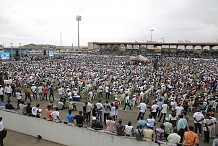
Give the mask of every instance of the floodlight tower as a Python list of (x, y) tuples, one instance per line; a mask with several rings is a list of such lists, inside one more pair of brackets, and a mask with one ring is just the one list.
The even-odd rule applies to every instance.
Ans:
[(78, 50), (80, 46), (79, 41), (79, 20), (80, 22), (82, 18), (79, 14), (78, 16), (77, 14), (76, 19), (78, 22)]
[(153, 29), (150, 30), (151, 34), (151, 43), (152, 41), (152, 32), (155, 30)]

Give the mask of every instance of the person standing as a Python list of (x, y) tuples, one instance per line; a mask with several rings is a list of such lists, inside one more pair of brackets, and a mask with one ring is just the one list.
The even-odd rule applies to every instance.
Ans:
[(106, 95), (106, 99), (109, 99), (110, 95), (110, 89), (108, 85), (106, 85), (105, 89)]
[(113, 119), (115, 122), (116, 116), (115, 117), (116, 114), (116, 108), (112, 102), (111, 104), (110, 115)]
[(97, 120), (101, 121), (99, 122), (102, 123), (102, 110), (103, 106), (101, 102), (101, 100), (99, 100), (97, 104), (96, 102), (98, 116)]
[(44, 85), (43, 90), (43, 101), (45, 98), (47, 102), (48, 89), (46, 86), (47, 85)]
[(181, 137), (180, 142), (181, 144), (183, 141), (184, 134), (186, 127), (187, 129), (187, 120), (182, 116), (184, 115), (180, 115), (179, 118), (177, 125), (177, 129), (178, 133), (180, 136)]
[(30, 100), (30, 102), (32, 102), (31, 95), (30, 97), (31, 91), (31, 90), (27, 84), (24, 88), (25, 97), (25, 101), (26, 103), (26, 99), (29, 98)]
[(20, 89), (16, 89), (16, 93), (17, 103), (17, 107), (18, 109), (21, 99), (22, 101), (21, 90)]
[(170, 123), (170, 119), (168, 118), (165, 119), (164, 127), (166, 138), (170, 135), (168, 134), (171, 134), (173, 129), (173, 125)]
[(86, 109), (85, 113), (86, 111), (86, 116), (85, 119), (86, 117), (86, 122), (90, 122), (91, 118), (92, 104), (89, 102), (85, 102)]
[(166, 117), (168, 106), (165, 100), (164, 103), (162, 106), (161, 115), (158, 122), (160, 122), (163, 116), (163, 123)]
[(37, 99), (37, 88), (35, 84), (32, 84), (31, 91), (32, 91), (33, 99)]
[(212, 128), (213, 120), (210, 116), (211, 115), (207, 114), (203, 122), (203, 126), (204, 136), (204, 142), (209, 143), (209, 135)]
[(8, 83), (4, 90), (4, 91), (6, 94), (9, 101), (11, 96), (12, 90), (12, 89), (10, 85)]
[(197, 109), (197, 110), (194, 114), (193, 116), (195, 129), (195, 132), (196, 134), (199, 129), (199, 133), (201, 137), (202, 131), (202, 123), (204, 119), (204, 115), (200, 112), (200, 109)]
[(198, 135), (194, 132), (194, 127), (193, 126), (189, 126), (189, 131), (185, 132), (184, 135), (184, 144), (183, 142), (184, 146), (188, 145), (186, 146), (195, 146), (195, 145), (199, 146), (199, 139)]
[(0, 101), (3, 102), (4, 100), (4, 90), (1, 84), (0, 87)]
[(50, 85), (49, 90), (49, 99), (51, 102), (51, 96), (52, 98), (54, 103), (54, 89), (53, 85)]
[(110, 114), (110, 110), (111, 108), (107, 100), (104, 105), (104, 123), (106, 126), (106, 121), (108, 118)]
[(131, 110), (131, 107), (129, 103), (129, 96), (130, 95), (126, 94), (124, 100), (125, 104), (123, 110), (125, 110), (126, 106), (129, 106), (129, 110)]
[(137, 120), (139, 120), (139, 119), (142, 115), (143, 119), (146, 111), (146, 109), (147, 107), (145, 103), (145, 100), (143, 100), (142, 103), (140, 103), (138, 107), (139, 107), (140, 111), (138, 115)]
[(42, 92), (43, 88), (41, 84), (40, 84), (37, 89), (38, 89), (38, 92), (40, 101), (44, 100), (43, 99), (42, 93), (43, 91)]
[(158, 106), (155, 101), (154, 103), (151, 107), (151, 113), (153, 118), (156, 119)]

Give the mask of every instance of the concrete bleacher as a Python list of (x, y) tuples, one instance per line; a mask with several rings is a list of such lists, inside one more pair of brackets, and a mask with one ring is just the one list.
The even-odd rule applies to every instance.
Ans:
[(158, 146), (158, 144), (151, 142), (146, 142), (144, 141), (140, 142), (128, 137), (123, 137), (117, 136), (113, 134), (108, 134), (107, 132), (101, 131), (90, 130), (89, 128), (79, 128), (75, 126), (69, 126), (65, 124), (61, 123), (50, 122), (45, 120), (41, 118), (36, 118), (30, 117), (23, 115), (21, 115), (15, 112), (0, 110), (0, 114), (3, 118), (3, 120), (5, 128), (14, 131), (29, 135), (36, 137), (39, 135), (44, 139), (65, 145), (74, 146), (81, 146), (86, 145), (93, 146), (97, 145), (102, 146), (133, 146), (131, 145), (138, 146)]

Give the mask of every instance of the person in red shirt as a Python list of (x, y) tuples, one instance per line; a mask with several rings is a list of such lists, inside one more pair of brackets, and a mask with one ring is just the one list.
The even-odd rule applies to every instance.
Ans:
[(186, 146), (195, 146), (195, 145), (199, 146), (199, 139), (198, 135), (194, 132), (194, 127), (193, 126), (189, 126), (189, 131), (185, 132), (184, 135), (184, 141), (183, 145)]
[(44, 84), (43, 91), (43, 95), (44, 93), (43, 100), (46, 99), (47, 102), (48, 89)]

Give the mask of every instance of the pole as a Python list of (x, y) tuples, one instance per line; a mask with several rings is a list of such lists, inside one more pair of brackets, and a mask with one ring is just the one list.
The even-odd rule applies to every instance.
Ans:
[(150, 30), (151, 34), (151, 43), (152, 41), (152, 32), (155, 30), (153, 29)]
[(22, 57), (21, 51), (22, 51), (21, 47), (21, 43), (19, 43), (20, 47), (20, 61)]
[(78, 22), (78, 50), (80, 46), (79, 41), (79, 19)]
[(13, 62), (13, 43), (11, 43), (11, 59)]

